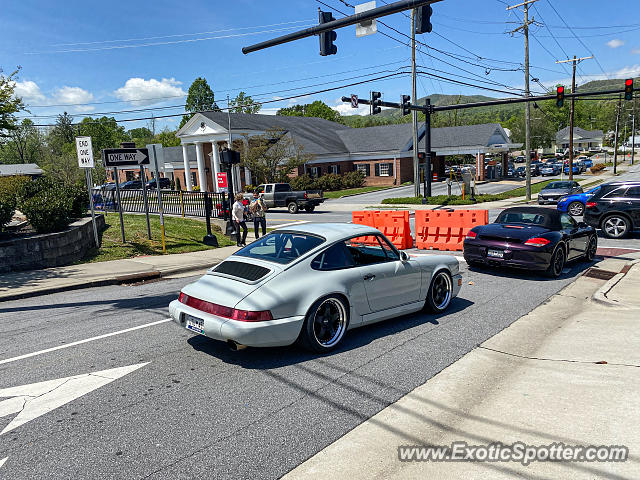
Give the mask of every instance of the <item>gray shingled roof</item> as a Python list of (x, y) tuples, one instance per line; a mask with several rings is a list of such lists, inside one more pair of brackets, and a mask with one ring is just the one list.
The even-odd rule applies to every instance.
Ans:
[[(183, 163), (183, 151), (182, 146), (178, 146), (174, 147), (167, 147), (163, 148), (164, 162), (167, 163)], [(187, 145), (187, 155), (190, 163), (197, 162), (196, 151), (195, 145)]]
[(39, 168), (37, 164), (30, 163), (32, 164), (14, 164), (0, 165), (0, 176), (15, 176), (24, 175), (28, 176), (41, 175), (43, 174), (43, 170)]
[[(574, 127), (574, 137), (579, 136), (579, 137), (588, 139), (595, 138), (599, 138), (603, 137), (603, 130), (595, 130), (591, 131), (583, 129), (579, 127)], [(569, 128), (568, 126), (557, 132), (556, 137), (556, 142), (561, 142), (561, 141), (569, 138)]]
[[(412, 124), (398, 124), (337, 131), (337, 133), (351, 153), (365, 152), (398, 151), (406, 149), (411, 150)], [(438, 128), (432, 129), (432, 146), (434, 150), (453, 147), (488, 146), (491, 138), (497, 130), (502, 132), (500, 124), (481, 124), (464, 126)], [(422, 142), (424, 131), (424, 125), (420, 125), (419, 137)]]
[[(320, 118), (271, 115), (241, 114), (231, 114), (231, 130), (244, 130), (263, 131), (276, 128), (289, 132), (295, 141), (304, 147), (305, 153), (317, 155), (346, 152), (345, 146), (336, 134), (336, 131), (351, 130), (350, 127)], [(226, 112), (200, 112), (205, 116), (227, 129), (229, 120)]]

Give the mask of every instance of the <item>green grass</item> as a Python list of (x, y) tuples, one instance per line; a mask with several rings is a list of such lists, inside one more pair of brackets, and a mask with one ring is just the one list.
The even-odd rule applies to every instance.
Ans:
[[(162, 248), (160, 222), (157, 215), (150, 215), (152, 240), (148, 239), (147, 232), (146, 219), (144, 215), (123, 214), (126, 243), (122, 244), (119, 220), (119, 215), (115, 213), (108, 213), (105, 218), (107, 227), (102, 234), (102, 241), (100, 249), (93, 249), (80, 263), (89, 263), (162, 254)], [(202, 243), (203, 238), (206, 234), (206, 222), (197, 220), (164, 216), (166, 254), (184, 253), (205, 250), (212, 248)], [(220, 230), (212, 225), (212, 230), (217, 239), (220, 246), (234, 245), (228, 238), (221, 234)]]
[(329, 191), (323, 193), (324, 198), (329, 198), (333, 199), (340, 198), (346, 195), (352, 195), (366, 193), (393, 188), (389, 186), (368, 186), (366, 187), (354, 188), (335, 191)]
[[(526, 187), (522, 186), (499, 194), (480, 194), (475, 197), (475, 202), (468, 196), (463, 200), (461, 196), (450, 196), (444, 195), (429, 197), (426, 200), (426, 204), (431, 205), (471, 205), (476, 203), (480, 203), (503, 200), (526, 195)], [(423, 204), (423, 197), (400, 197), (398, 198), (387, 198), (382, 201), (383, 204)], [(549, 180), (537, 183), (531, 185), (531, 190), (532, 194), (538, 193), (547, 185), (555, 180)]]

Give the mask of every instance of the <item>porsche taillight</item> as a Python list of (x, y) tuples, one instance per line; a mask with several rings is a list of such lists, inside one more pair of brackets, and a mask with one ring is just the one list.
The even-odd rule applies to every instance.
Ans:
[(476, 239), (477, 235), (477, 233), (473, 231), (469, 231), (466, 236), (466, 239)]
[(542, 247), (547, 245), (551, 242), (548, 239), (539, 237), (535, 237), (527, 240), (524, 244), (530, 246), (538, 247)]
[(221, 317), (244, 322), (256, 322), (273, 320), (273, 316), (269, 310), (261, 311), (249, 311), (236, 309), (216, 304), (192, 297), (180, 292), (178, 300), (182, 303), (200, 311)]

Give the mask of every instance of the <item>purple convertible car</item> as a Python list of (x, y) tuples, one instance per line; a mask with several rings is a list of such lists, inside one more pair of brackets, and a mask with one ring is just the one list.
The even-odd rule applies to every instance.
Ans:
[(515, 207), (506, 209), (499, 215), (495, 222), (487, 225), (474, 227), (467, 235), (464, 242), (464, 257), (469, 265), (507, 266), (542, 271), (552, 278), (559, 277), (566, 262), (578, 259), (592, 261), (597, 251), (597, 237), (595, 229), (583, 223), (578, 223), (568, 214), (551, 209), (536, 207)]

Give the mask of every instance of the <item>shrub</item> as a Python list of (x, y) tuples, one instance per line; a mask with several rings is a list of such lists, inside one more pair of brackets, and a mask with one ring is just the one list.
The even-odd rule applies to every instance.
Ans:
[(326, 191), (333, 191), (340, 190), (344, 188), (343, 177), (340, 175), (331, 173), (320, 177), (315, 181), (317, 188)]
[(12, 202), (10, 199), (0, 198), (0, 231), (2, 230), (3, 226), (9, 222), (12, 218), (15, 210), (15, 201)]
[(251, 185), (252, 184), (248, 184), (244, 186), (244, 192), (248, 193), (252, 193), (256, 190), (257, 186)]
[(347, 189), (350, 188), (359, 188), (363, 186), (365, 181), (365, 176), (363, 172), (357, 171), (353, 171), (351, 172), (345, 173), (342, 177), (343, 184), (343, 188)]
[(15, 177), (4, 177), (0, 178), (0, 232), (3, 226), (9, 222), (13, 216), (17, 203), (17, 196), (19, 191), (23, 188), (26, 183), (30, 181), (29, 177), (19, 176)]
[(58, 231), (64, 229), (69, 223), (71, 219), (73, 210), (73, 201), (64, 193), (64, 189), (60, 188), (51, 188), (37, 193), (37, 194), (22, 199), (20, 203), (20, 210), (24, 213), (32, 227), (39, 233), (46, 233)]
[(290, 181), (290, 183), (292, 190), (308, 190), (317, 189), (317, 185), (312, 177), (307, 174), (303, 174), (293, 178)]

